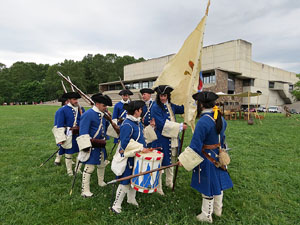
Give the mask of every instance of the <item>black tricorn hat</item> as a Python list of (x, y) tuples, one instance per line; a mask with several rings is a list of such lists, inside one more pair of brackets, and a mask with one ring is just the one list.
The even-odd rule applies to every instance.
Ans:
[(64, 102), (69, 99), (67, 97), (65, 92), (61, 97), (58, 98), (58, 102)]
[(77, 99), (81, 98), (80, 94), (79, 94), (76, 92), (67, 92), (66, 94), (65, 92), (65, 97), (68, 99), (72, 99), (73, 98)]
[(169, 94), (174, 90), (171, 86), (167, 85), (161, 85), (157, 86), (154, 90), (156, 92), (158, 93), (156, 94)]
[(207, 103), (215, 101), (219, 96), (213, 92), (203, 91), (192, 95), (193, 99), (203, 103)]
[(125, 90), (121, 90), (119, 93), (119, 95), (133, 95), (133, 93), (129, 90), (127, 89), (123, 89)]
[(95, 94), (91, 97), (94, 102), (100, 103), (104, 104), (108, 106), (112, 106), (112, 101), (110, 97), (106, 95), (102, 95), (102, 93), (98, 93), (96, 94)]
[(136, 110), (142, 108), (143, 108), (143, 107), (145, 104), (145, 102), (141, 100), (134, 100), (136, 101), (132, 101), (128, 103), (124, 104), (123, 108), (128, 111), (132, 110)]
[(140, 90), (141, 95), (142, 94), (147, 93), (151, 94), (154, 93), (154, 90), (150, 88), (144, 88)]

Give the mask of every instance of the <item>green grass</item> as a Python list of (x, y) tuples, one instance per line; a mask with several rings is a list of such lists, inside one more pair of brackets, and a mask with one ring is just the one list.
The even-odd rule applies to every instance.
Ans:
[[(112, 186), (101, 188), (97, 186), (97, 177), (95, 171), (92, 176), (91, 190), (95, 193), (95, 198), (85, 199), (80, 196), (80, 185), (81, 181), (79, 176), (72, 196), (69, 195), (72, 179), (66, 175), (66, 170), (64, 164), (60, 167), (53, 166), (53, 159), (40, 169), (40, 164), (50, 156), (57, 148), (51, 131), (55, 112), (58, 107), (54, 106), (0, 106), (0, 113), (0, 182), (0, 224), (147, 224), (199, 224), (195, 217), (201, 210), (201, 194), (190, 188), (191, 173), (180, 167), (175, 194), (168, 189), (164, 189), (166, 196), (162, 197), (157, 194), (137, 194), (137, 200), (141, 206), (138, 210), (124, 201), (122, 215), (114, 215), (109, 210), (112, 192)], [(227, 142), (232, 149), (230, 153), (232, 161), (229, 167), (230, 174), (235, 188), (225, 191), (224, 200), (224, 215), (220, 218), (214, 218), (214, 224), (300, 224), (300, 140), (299, 136), (300, 126), (300, 115), (287, 118), (280, 114), (268, 114), (261, 124), (256, 120), (253, 126), (247, 125), (246, 121), (228, 121)], [(114, 179), (114, 175), (108, 167), (105, 177), (106, 181)], [(191, 133), (189, 129), (186, 133), (184, 146), (188, 145), (191, 138)], [(107, 148), (109, 154), (112, 144), (110, 140)]]

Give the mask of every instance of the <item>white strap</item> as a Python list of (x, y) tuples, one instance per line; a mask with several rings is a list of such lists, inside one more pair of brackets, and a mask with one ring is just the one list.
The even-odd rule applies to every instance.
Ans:
[[(135, 141), (137, 141), (139, 139), (140, 135), (140, 127), (138, 123), (138, 127), (139, 131), (138, 136)], [(133, 128), (129, 123), (125, 123), (122, 125), (128, 124), (131, 128), (132, 130), (130, 136), (132, 136), (133, 132)]]
[(77, 123), (77, 119), (79, 108), (76, 112), (76, 114), (74, 120), (73, 127), (75, 127)]
[(128, 111), (124, 110), (122, 114), (120, 115), (119, 119), (123, 117), (122, 116)]
[(154, 101), (152, 101), (152, 102), (149, 106), (147, 110), (142, 119), (144, 119), (147, 114), (150, 110), (152, 106)]
[(102, 123), (103, 117), (102, 115), (98, 129), (93, 137), (93, 138), (97, 138), (96, 137), (99, 133), (102, 126)]
[(170, 121), (175, 122), (176, 122), (175, 116), (172, 109), (171, 104), (168, 103), (167, 106), (167, 108), (170, 114)]

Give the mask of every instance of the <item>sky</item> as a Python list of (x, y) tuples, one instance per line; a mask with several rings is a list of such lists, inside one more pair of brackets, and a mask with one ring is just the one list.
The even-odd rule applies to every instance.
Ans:
[[(200, 21), (205, 11), (207, 0), (113, 0), (107, 1), (101, 0), (0, 0), (0, 63), (4, 63), (8, 67), (17, 61), (53, 64), (64, 61), (65, 59), (80, 60), (87, 54), (99, 54), (115, 53), (119, 55), (131, 55), (137, 58), (142, 57), (148, 59), (177, 53), (184, 41)], [(252, 43), (252, 56), (253, 60), (293, 72), (300, 73), (300, 0), (211, 0), (209, 15), (207, 19), (204, 41), (204, 46), (215, 44), (238, 39), (243, 39)]]

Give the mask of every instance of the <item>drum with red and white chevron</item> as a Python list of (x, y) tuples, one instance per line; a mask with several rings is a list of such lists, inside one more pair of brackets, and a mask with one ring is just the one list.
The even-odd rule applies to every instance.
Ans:
[[(134, 164), (133, 175), (139, 174), (139, 173), (162, 167), (161, 166), (163, 157), (164, 154), (162, 152), (155, 150), (151, 151), (153, 152), (145, 153), (136, 153), (135, 159), (134, 160)], [(160, 175), (159, 170), (155, 172), (151, 173), (141, 176), (136, 177), (131, 179), (131, 186), (136, 190), (143, 193), (152, 193), (157, 191), (157, 187), (159, 182), (159, 177)]]

